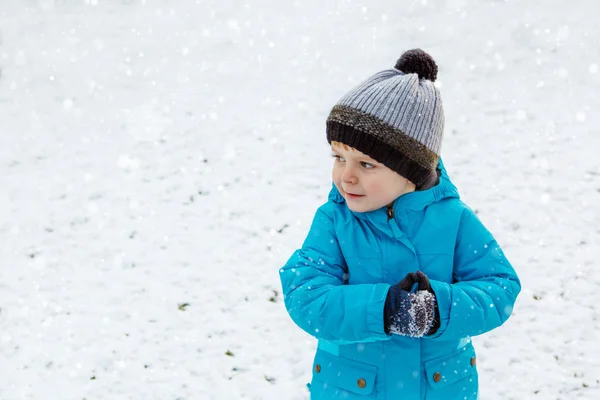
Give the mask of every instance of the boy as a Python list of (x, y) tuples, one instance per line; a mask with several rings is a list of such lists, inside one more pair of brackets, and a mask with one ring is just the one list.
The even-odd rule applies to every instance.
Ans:
[(280, 272), (287, 311), (297, 325), (318, 339), (310, 389), (312, 400), (335, 399), (469, 400), (478, 398), (478, 380), (475, 351), (469, 337), (487, 332), (503, 324), (511, 314), (520, 286), (518, 277), (493, 237), (476, 216), (460, 199), (455, 186), (450, 182), (439, 155), (443, 133), (444, 117), (439, 91), (433, 84), (437, 75), (437, 66), (431, 57), (419, 48), (405, 52), (393, 68), (379, 72), (349, 92), (333, 109), (327, 121), (327, 137), (334, 155), (333, 186), (327, 203), (319, 208), (302, 248), (295, 252)]

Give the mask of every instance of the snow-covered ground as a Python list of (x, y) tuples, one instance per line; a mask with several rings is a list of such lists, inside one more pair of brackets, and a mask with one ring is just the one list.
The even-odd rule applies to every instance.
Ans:
[(305, 399), (315, 341), (295, 326), (286, 314), (281, 297), (278, 270), (303, 240), (316, 208), (325, 200), (330, 187), (330, 159), (324, 132), (325, 119), (332, 105), (355, 84), (380, 69), (390, 67), (405, 49), (422, 46), (438, 61), (447, 121), (443, 155), (447, 169), (464, 197), (494, 233), (521, 276), (524, 286), (513, 316), (502, 328), (474, 339), (478, 350), (482, 399), (600, 399), (600, 209), (600, 134), (599, 97), (600, 31), (597, 24), (600, 2), (593, 0), (409, 0), (405, 1), (61, 0), (0, 0), (0, 399)]

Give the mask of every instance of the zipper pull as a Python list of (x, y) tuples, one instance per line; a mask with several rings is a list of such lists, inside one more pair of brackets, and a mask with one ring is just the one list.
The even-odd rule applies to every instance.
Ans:
[(387, 211), (388, 221), (394, 218), (394, 214), (393, 205), (391, 204), (387, 206)]

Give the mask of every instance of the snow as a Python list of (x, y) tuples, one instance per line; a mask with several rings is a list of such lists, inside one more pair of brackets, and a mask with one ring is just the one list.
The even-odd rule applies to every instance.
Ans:
[(325, 201), (330, 185), (330, 158), (324, 135), (325, 118), (333, 104), (355, 84), (377, 71), (392, 66), (403, 50), (421, 46), (436, 58), (446, 115), (446, 135), (442, 151), (447, 169), (463, 196), (492, 231), (523, 279), (523, 290), (511, 318), (502, 328), (475, 338), (482, 399), (600, 399), (599, 291), (600, 187), (598, 96), (600, 49), (596, 19), (600, 6), (596, 0), (505, 0), (350, 1), (236, 2), (229, 0), (1, 0), (0, 9), (0, 246), (0, 399), (306, 399), (315, 341), (294, 325), (282, 305), (278, 270), (303, 240), (316, 208)]

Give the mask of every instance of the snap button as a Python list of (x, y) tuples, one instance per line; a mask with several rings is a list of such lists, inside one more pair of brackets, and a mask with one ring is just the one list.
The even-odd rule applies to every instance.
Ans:
[(471, 365), (471, 366), (475, 367), (476, 365), (476, 357), (472, 357), (470, 361)]
[(437, 372), (433, 375), (433, 379), (436, 383), (441, 381), (441, 374), (438, 372)]
[(358, 387), (361, 388), (365, 388), (367, 383), (366, 382), (363, 378), (360, 378), (357, 382)]
[(316, 364), (315, 367), (315, 372), (318, 373), (321, 371), (321, 367), (320, 364)]

